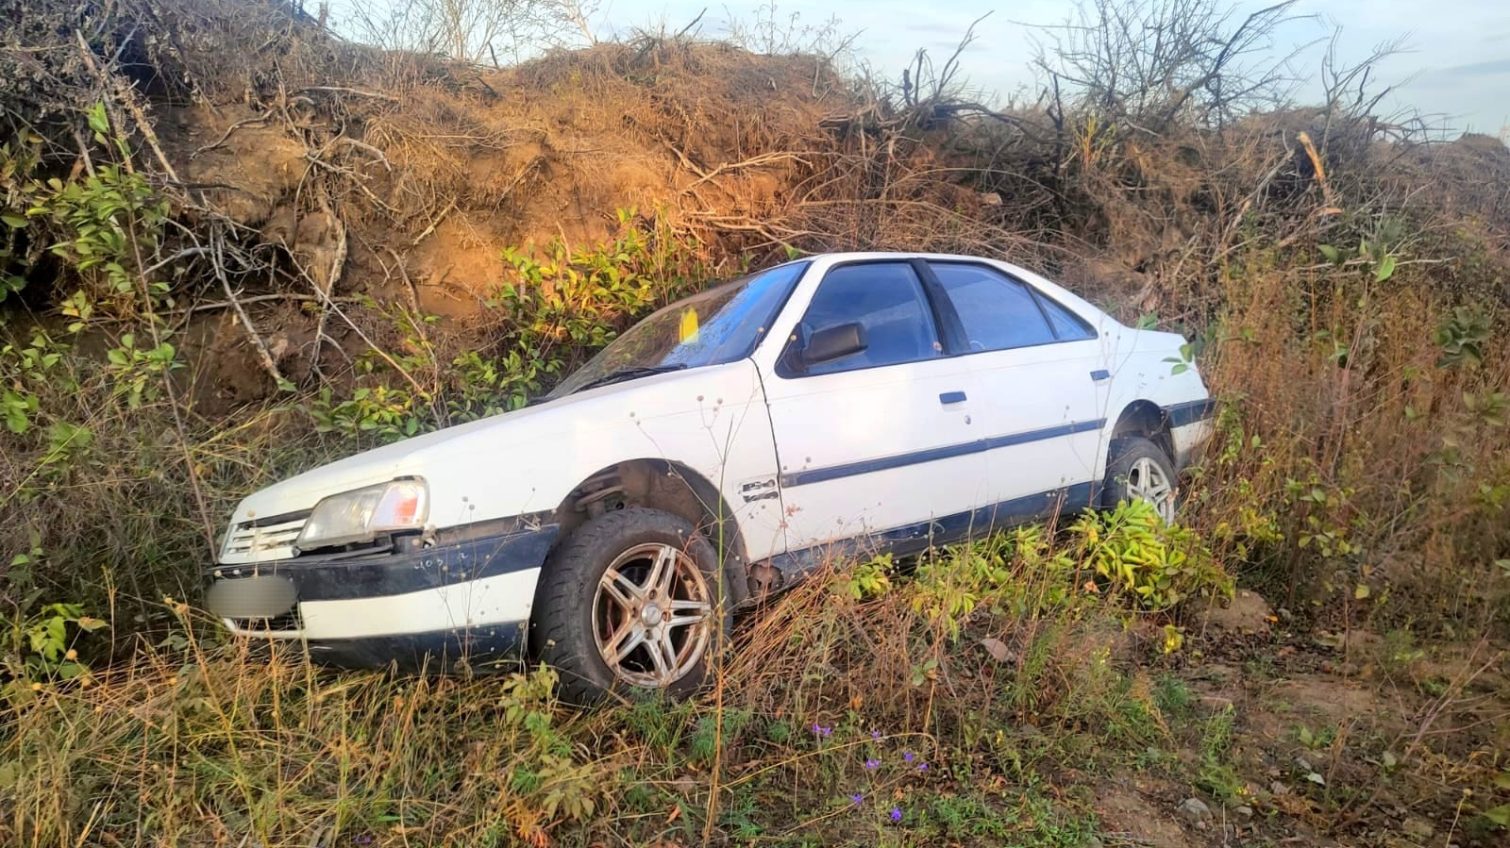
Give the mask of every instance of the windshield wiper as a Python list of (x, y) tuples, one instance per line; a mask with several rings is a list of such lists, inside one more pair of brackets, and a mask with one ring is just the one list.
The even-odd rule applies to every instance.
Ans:
[(620, 369), (589, 381), (576, 389), (573, 393), (610, 384), (639, 378), (647, 376), (687, 369), (687, 364), (673, 364), (650, 366), (639, 366)]

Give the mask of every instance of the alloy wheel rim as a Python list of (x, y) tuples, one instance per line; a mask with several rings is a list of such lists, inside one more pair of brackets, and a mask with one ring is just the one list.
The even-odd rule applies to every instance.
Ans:
[(1175, 500), (1173, 483), (1160, 465), (1150, 458), (1144, 457), (1136, 460), (1127, 474), (1127, 493), (1130, 498), (1145, 501), (1151, 504), (1162, 519), (1167, 523), (1173, 523), (1175, 516)]
[(601, 576), (593, 599), (592, 618), (594, 636), (601, 658), (618, 679), (633, 686), (666, 687), (686, 676), (704, 655), (712, 635), (713, 608), (706, 581), (694, 558), (676, 546), (656, 542), (633, 546), (616, 557)]

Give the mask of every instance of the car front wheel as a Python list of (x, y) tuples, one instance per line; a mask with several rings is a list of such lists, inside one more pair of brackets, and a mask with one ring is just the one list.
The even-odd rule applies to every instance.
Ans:
[(659, 510), (633, 507), (595, 517), (572, 533), (550, 557), (537, 592), (532, 639), (538, 658), (559, 671), (563, 698), (580, 703), (594, 702), (613, 692), (662, 690), (673, 697), (684, 697), (699, 687), (707, 676), (710, 658), (724, 643), (732, 620), (722, 598), (715, 550), (687, 520)]
[(1173, 523), (1176, 516), (1177, 498), (1176, 477), (1173, 464), (1164, 450), (1150, 440), (1140, 437), (1125, 437), (1117, 439), (1111, 446), (1104, 491), (1103, 506), (1110, 507), (1123, 500), (1130, 501), (1141, 500), (1150, 503), (1166, 523)]

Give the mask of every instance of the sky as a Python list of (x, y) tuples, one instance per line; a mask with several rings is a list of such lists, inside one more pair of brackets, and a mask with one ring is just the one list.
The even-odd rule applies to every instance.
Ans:
[[(1383, 105), (1388, 110), (1413, 109), (1435, 117), (1435, 122), (1455, 130), (1510, 136), (1510, 0), (1299, 0), (1292, 12), (1310, 19), (1289, 23), (1279, 34), (1274, 49), (1285, 54), (1304, 44), (1325, 39), (1340, 25), (1339, 51), (1344, 59), (1360, 60), (1378, 45), (1403, 37), (1405, 51), (1380, 62), (1378, 82), (1397, 87)], [(1038, 89), (1030, 65), (1033, 25), (1061, 24), (1073, 10), (1073, 0), (884, 0), (777, 0), (774, 17), (786, 27), (795, 12), (798, 26), (819, 26), (836, 17), (842, 32), (861, 31), (854, 43), (856, 56), (878, 72), (894, 79), (919, 47), (942, 59), (952, 51), (973, 20), (990, 13), (976, 28), (978, 39), (962, 57), (963, 73), (996, 104), (1015, 93), (1032, 99)], [(596, 32), (625, 35), (637, 27), (681, 29), (706, 9), (698, 26), (705, 38), (727, 34), (731, 20), (754, 21), (770, 3), (759, 0), (603, 0), (591, 19)], [(1294, 62), (1298, 74), (1315, 75), (1325, 43), (1316, 44)], [(1242, 15), (1268, 4), (1238, 1), (1233, 4)], [(1300, 96), (1320, 89), (1313, 83), (1299, 91)]]

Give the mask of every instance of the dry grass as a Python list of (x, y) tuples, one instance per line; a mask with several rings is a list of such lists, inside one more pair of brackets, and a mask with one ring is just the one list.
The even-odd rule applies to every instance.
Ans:
[[(1106, 787), (1136, 778), (1144, 819), (1183, 834), (1173, 808), (1194, 784), (1214, 793), (1214, 808), (1259, 807), (1264, 817), (1238, 826), (1248, 838), (1336, 838), (1365, 845), (1403, 803), (1432, 818), (1464, 810), (1460, 788), (1476, 791), (1457, 837), (1465, 846), (1494, 844), (1476, 813), (1494, 804), (1493, 778), (1506, 741), (1493, 728), (1510, 701), (1499, 652), (1432, 655), (1442, 669), (1401, 656), (1400, 642), (1358, 649), (1354, 662), (1392, 676), (1379, 691), (1309, 670), (1319, 658), (1305, 634), (1244, 645), (1227, 632), (1200, 636), (1203, 601), (1183, 612), (1192, 639), (1185, 647), (1250, 669), (1208, 696), (1207, 666), (1162, 653), (1157, 620), (1078, 582), (1073, 543), (1044, 547), (999, 541), (945, 552), (913, 572), (891, 572), (889, 587), (855, 601), (849, 568), (826, 570), (740, 623), (735, 644), (706, 695), (691, 703), (635, 702), (580, 712), (554, 703), (546, 671), (411, 676), (318, 670), (288, 647), (214, 644), (213, 627), (178, 600), (164, 606), (179, 623), (158, 647), (140, 646), (134, 662), (12, 697), (3, 714), (0, 839), (27, 845), (260, 844), (264, 845), (921, 844), (1074, 846), (1131, 837)], [(1326, 790), (1287, 775), (1298, 796), (1270, 793), (1272, 764), (1298, 756), (1326, 764)], [(939, 613), (939, 599), (966, 594), (976, 601), (970, 613)], [(1064, 568), (1044, 567), (1054, 555), (1070, 556)], [(1297, 743), (1298, 727), (1322, 740)]]
[[(614, 834), (633, 841), (763, 833), (775, 838), (892, 839), (888, 808), (906, 807), (910, 833), (938, 832), (928, 800), (975, 769), (1016, 781), (1051, 751), (1043, 734), (1097, 727), (1109, 748), (1080, 750), (1087, 764), (1164, 735), (1152, 696), (1124, 675), (1141, 649), (1108, 614), (1118, 607), (1091, 595), (1038, 608), (1037, 600), (1072, 588), (998, 546), (960, 551), (929, 566), (926, 576), (892, 575), (895, 587), (863, 602), (851, 599), (848, 578), (831, 570), (787, 594), (741, 628), (736, 648), (701, 702), (682, 705), (648, 702), (580, 713), (554, 704), (548, 672), (435, 677), (321, 672), (285, 646), (213, 645), (182, 601), (165, 605), (181, 622), (157, 648), (142, 646), (131, 664), (97, 672), (69, 685), (43, 684), (5, 710), (5, 759), (27, 766), (0, 771), (0, 791), (9, 801), (0, 832), (19, 844), (234, 843), (246, 837), (262, 844), (436, 844), (585, 843)], [(1055, 831), (1090, 834), (1087, 812), (1078, 804), (1015, 798), (1002, 783), (981, 803), (1036, 806), (1039, 818), (1017, 821), (1008, 828), (1035, 844), (1054, 844)], [(979, 611), (959, 618), (965, 635), (951, 639), (927, 607), (940, 592), (973, 592)], [(975, 640), (990, 635), (1022, 657), (993, 659)], [(1009, 724), (1027, 713), (1041, 729), (1026, 737)], [(984, 556), (1005, 570), (988, 579), (971, 563)], [(1010, 612), (1026, 600), (1033, 610), (1024, 618)], [(867, 797), (859, 807), (847, 800), (857, 790)]]

